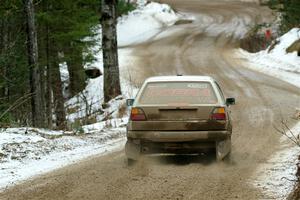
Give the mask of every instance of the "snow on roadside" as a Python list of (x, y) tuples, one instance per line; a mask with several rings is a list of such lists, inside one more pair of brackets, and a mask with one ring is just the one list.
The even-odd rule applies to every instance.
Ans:
[(295, 28), (290, 31), (278, 39), (278, 44), (272, 49), (268, 48), (267, 50), (261, 51), (257, 53), (250, 53), (239, 48), (236, 52), (237, 57), (245, 59), (248, 63), (247, 67), (275, 77), (290, 83), (300, 88), (300, 58), (297, 54), (297, 52), (289, 53), (286, 52), (286, 49), (294, 42), (300, 39), (300, 28)]
[(136, 44), (147, 41), (153, 37), (161, 31), (161, 28), (170, 26), (175, 24), (176, 21), (180, 19), (180, 18), (172, 9), (169, 5), (152, 2), (145, 5), (141, 4), (137, 9), (131, 12), (126, 16), (122, 17), (118, 20), (118, 46), (124, 46)]
[[(76, 162), (84, 158), (95, 155), (102, 155), (106, 153), (122, 149), (125, 143), (125, 130), (123, 121), (120, 119), (111, 121), (109, 126), (105, 125), (94, 127), (84, 127), (85, 132), (86, 131), (93, 129), (93, 132), (86, 135), (81, 135), (77, 136), (73, 135), (69, 135), (60, 131), (49, 131), (44, 129), (22, 128), (5, 129), (0, 131), (0, 143), (1, 147), (0, 152), (0, 191), (6, 188), (38, 175), (63, 167)], [(115, 126), (119, 128), (111, 128)]]
[[(298, 157), (300, 153), (299, 147), (292, 143), (286, 136), (282, 136), (281, 142), (283, 149), (274, 155), (265, 163), (259, 166), (254, 176), (254, 180), (252, 184), (256, 187), (261, 189), (264, 194), (270, 197), (270, 199), (276, 199), (280, 200), (287, 199), (288, 196), (292, 191), (296, 183), (295, 181), (297, 180), (296, 175), (295, 176), (297, 169)], [(290, 130), (294, 133), (300, 133), (300, 122)]]
[[(246, 61), (246, 65), (245, 66), (250, 68), (275, 77), (292, 84), (300, 88), (300, 58), (297, 54), (297, 52), (287, 53), (286, 49), (296, 41), (300, 39), (300, 28), (294, 28), (284, 35), (277, 39), (277, 43), (272, 50), (271, 46), (266, 50), (256, 53), (250, 53), (244, 50), (239, 49), (235, 52), (237, 57)], [(265, 163), (260, 165), (257, 170), (253, 175), (253, 182), (254, 186), (261, 189), (261, 191), (272, 199), (286, 199), (292, 190), (295, 184), (298, 158), (300, 152), (299, 148), (284, 136), (281, 137), (282, 150), (276, 153)], [(295, 134), (300, 134), (300, 121), (290, 130)]]

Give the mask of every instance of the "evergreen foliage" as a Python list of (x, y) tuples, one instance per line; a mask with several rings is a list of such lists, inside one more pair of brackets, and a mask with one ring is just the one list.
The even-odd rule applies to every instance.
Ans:
[[(92, 28), (99, 24), (99, 18), (101, 15), (101, 1), (97, 0), (34, 0), (38, 45), (39, 65), (44, 71), (42, 79), (45, 94), (50, 127), (52, 122), (53, 110), (55, 110), (54, 114), (58, 115), (57, 107), (63, 108), (65, 98), (73, 96), (84, 88), (86, 78), (83, 69), (84, 64), (94, 59), (91, 53), (87, 51), (89, 46), (93, 45), (95, 41), (85, 39), (94, 35)], [(4, 123), (22, 125), (31, 125), (31, 114), (29, 78), (29, 73), (27, 53), (26, 16), (24, 12), (24, 5), (22, 0), (1, 0), (0, 8), (0, 126)], [(59, 75), (59, 64), (65, 62), (68, 66), (68, 70), (73, 83), (69, 89), (69, 96), (57, 95), (57, 91), (62, 94)], [(119, 16), (132, 10), (136, 7), (124, 0), (119, 0), (117, 12)], [(56, 119), (61, 118), (63, 121), (63, 116), (56, 116)], [(60, 102), (60, 106), (55, 104)]]
[(290, 29), (294, 27), (299, 27), (300, 29), (300, 1), (298, 0), (287, 0), (283, 1), (284, 8), (283, 9), (283, 22), (282, 27), (284, 31), (288, 31)]
[(268, 3), (268, 4), (271, 9), (275, 9), (282, 13), (282, 21), (281, 28), (283, 32), (287, 32), (288, 31), (292, 28), (296, 27), (300, 27), (300, 1), (298, 0), (270, 0)]
[(119, 0), (118, 3), (117, 8), (117, 12), (118, 16), (120, 16), (128, 13), (129, 12), (134, 10), (135, 8), (136, 10), (136, 6), (133, 4), (126, 2), (126, 0)]
[[(28, 92), (29, 75), (29, 71), (27, 67), (26, 44), (26, 32), (22, 1), (14, 0), (3, 0), (0, 5), (0, 114), (3, 113), (8, 109), (21, 97)], [(15, 110), (14, 114), (10, 112), (0, 118), (0, 127), (3, 122), (7, 123), (17, 120), (22, 123), (26, 123), (27, 115), (24, 113), (28, 113), (29, 101), (19, 106), (20, 110)]]

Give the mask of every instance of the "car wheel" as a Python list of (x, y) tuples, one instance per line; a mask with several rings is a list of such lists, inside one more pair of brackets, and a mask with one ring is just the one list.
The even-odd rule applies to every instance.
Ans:
[(228, 139), (221, 141), (216, 142), (216, 160), (219, 161), (223, 161), (226, 157), (230, 157), (231, 149), (231, 138), (228, 138)]
[(127, 158), (133, 160), (138, 160), (141, 154), (141, 146), (133, 143), (129, 140), (128, 140), (125, 146), (125, 153)]

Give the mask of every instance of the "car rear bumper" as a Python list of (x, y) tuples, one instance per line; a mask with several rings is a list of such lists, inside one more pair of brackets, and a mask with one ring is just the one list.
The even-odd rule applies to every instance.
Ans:
[(127, 157), (131, 159), (137, 160), (141, 154), (165, 153), (184, 154), (196, 154), (205, 152), (212, 151), (216, 152), (216, 156), (217, 160), (222, 160), (231, 150), (231, 131), (127, 131), (127, 142), (125, 148), (125, 152)]
[(224, 130), (226, 131), (127, 131), (127, 138), (130, 140), (137, 140), (133, 142), (137, 142), (140, 141), (163, 142), (181, 142), (202, 141), (217, 141), (224, 140), (230, 137), (232, 132)]

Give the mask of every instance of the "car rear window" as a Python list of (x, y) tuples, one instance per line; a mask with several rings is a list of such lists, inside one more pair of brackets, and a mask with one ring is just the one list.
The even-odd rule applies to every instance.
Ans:
[(213, 89), (211, 83), (207, 82), (154, 82), (152, 83), (148, 83), (142, 92), (140, 99), (138, 100), (140, 104), (159, 104), (175, 105), (180, 104), (184, 105), (197, 104), (213, 104), (217, 103), (217, 98)]

